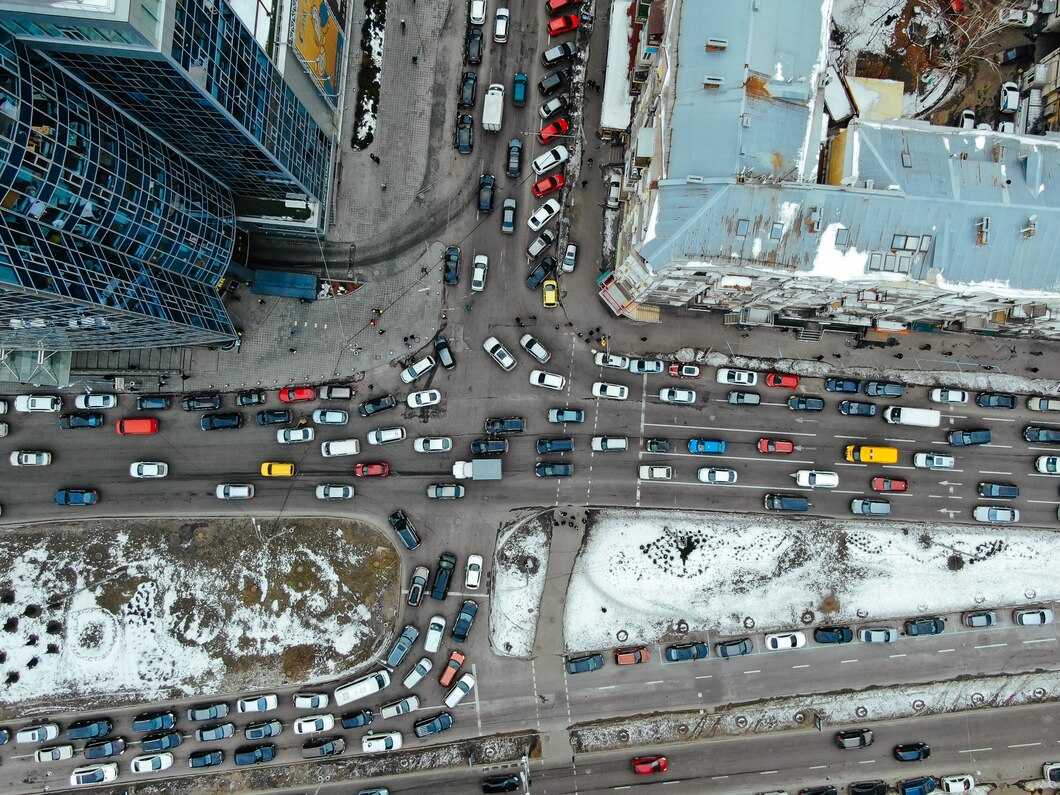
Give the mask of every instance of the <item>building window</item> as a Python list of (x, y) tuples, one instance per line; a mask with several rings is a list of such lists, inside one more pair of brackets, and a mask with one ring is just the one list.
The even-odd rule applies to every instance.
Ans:
[(836, 248), (839, 248), (847, 246), (849, 241), (849, 230), (845, 228), (837, 230), (835, 241)]
[(784, 227), (782, 223), (774, 223), (772, 226), (770, 236), (773, 239), (779, 240), (782, 236)]
[(933, 236), (929, 235), (925, 235), (921, 237), (919, 249), (922, 252), (927, 252), (930, 248), (932, 244), (933, 240)]
[(743, 237), (747, 236), (750, 227), (750, 223), (748, 219), (739, 219), (736, 232), (737, 236)]

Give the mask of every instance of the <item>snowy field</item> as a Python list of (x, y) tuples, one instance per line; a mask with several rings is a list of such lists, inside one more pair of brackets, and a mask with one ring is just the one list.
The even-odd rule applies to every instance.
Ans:
[(73, 525), (47, 533), (13, 530), (0, 537), (0, 618), (5, 630), (0, 645), (6, 679), (2, 686), (0, 716), (95, 708), (99, 706), (238, 691), (327, 678), (350, 672), (387, 639), (397, 611), (399, 558), (373, 527), (346, 520), (321, 519), (270, 521), (225, 518), (183, 522), (119, 520)]
[(493, 569), (493, 587), (490, 603), (490, 627), (491, 647), (502, 656), (530, 658), (533, 648), (548, 564), (550, 533), (546, 514), (519, 523), (501, 532), (497, 544)]
[(1060, 558), (1060, 534), (1044, 531), (909, 523), (805, 518), (800, 520), (718, 513), (604, 510), (596, 513), (569, 583), (566, 604), (578, 606), (564, 613), (565, 645), (572, 652), (678, 639), (684, 632), (734, 635), (816, 625), (889, 621), (919, 614), (1024, 604), (1060, 598), (1060, 583), (1045, 574), (1051, 561)]

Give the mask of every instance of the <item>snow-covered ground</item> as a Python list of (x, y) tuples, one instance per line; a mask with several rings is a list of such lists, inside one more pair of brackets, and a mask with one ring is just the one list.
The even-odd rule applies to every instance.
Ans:
[(490, 605), (490, 628), (491, 646), (497, 654), (504, 656), (529, 658), (532, 652), (548, 564), (550, 533), (545, 518), (539, 516), (520, 522), (501, 532), (496, 548), (493, 570), (493, 581)]
[(882, 622), (929, 612), (948, 613), (978, 607), (1018, 605), (1060, 598), (1060, 583), (1047, 574), (1049, 564), (1060, 557), (1060, 534), (1011, 528), (979, 528), (934, 524), (805, 518), (792, 520), (769, 516), (698, 512), (601, 510), (593, 515), (588, 538), (575, 564), (567, 592), (564, 628), (565, 647), (572, 652), (675, 639), (685, 630), (693, 633), (712, 632), (727, 636), (813, 625)]

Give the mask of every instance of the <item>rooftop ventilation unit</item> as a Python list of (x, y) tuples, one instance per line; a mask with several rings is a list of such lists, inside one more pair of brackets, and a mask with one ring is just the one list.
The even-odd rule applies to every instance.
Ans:
[(728, 48), (728, 43), (726, 39), (714, 38), (708, 38), (705, 47), (705, 51), (722, 51)]
[(703, 78), (703, 85), (704, 89), (720, 89), (723, 83), (723, 78), (719, 76), (712, 76), (708, 75)]

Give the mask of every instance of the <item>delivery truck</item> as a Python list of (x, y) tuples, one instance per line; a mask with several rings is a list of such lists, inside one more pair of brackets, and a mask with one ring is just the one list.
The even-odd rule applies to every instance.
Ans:
[(458, 461), (453, 464), (452, 472), (454, 477), (458, 479), (487, 480), (499, 480), (502, 476), (501, 458), (475, 459), (471, 461)]
[(484, 100), (482, 120), (483, 129), (492, 132), (499, 132), (502, 125), (505, 88), (502, 84), (491, 84), (488, 88)]

